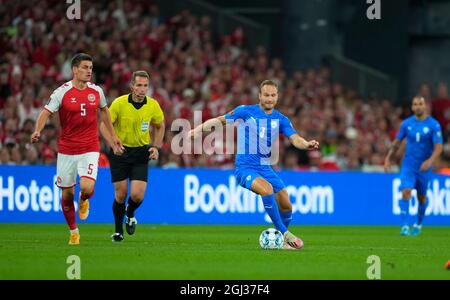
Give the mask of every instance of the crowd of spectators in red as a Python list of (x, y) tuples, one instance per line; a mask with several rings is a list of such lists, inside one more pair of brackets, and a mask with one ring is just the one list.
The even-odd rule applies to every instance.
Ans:
[[(233, 167), (233, 155), (176, 155), (171, 152), (171, 141), (176, 133), (171, 130), (172, 121), (179, 118), (189, 119), (193, 125), (194, 112), (201, 111), (203, 120), (226, 113), (238, 105), (257, 103), (259, 83), (266, 79), (276, 79), (280, 85), (280, 98), (277, 108), (291, 119), (294, 126), (302, 136), (322, 142), (320, 151), (301, 151), (291, 147), (286, 139), (281, 140), (279, 168), (293, 169), (382, 171), (384, 157), (403, 119), (410, 114), (410, 101), (400, 108), (387, 99), (363, 99), (350, 89), (330, 80), (330, 72), (326, 67), (296, 72), (288, 76), (280, 59), (270, 59), (263, 46), (251, 51), (245, 47), (245, 34), (241, 28), (237, 28), (227, 36), (216, 37), (212, 34), (210, 17), (206, 16), (197, 17), (186, 10), (172, 17), (161, 16), (157, 6), (148, 1), (125, 2), (120, 8), (115, 1), (91, 2), (82, 13), (82, 20), (70, 20), (65, 16), (66, 6), (65, 1), (0, 1), (0, 120), (0, 164), (55, 164), (58, 146), (59, 122), (58, 117), (53, 117), (42, 132), (42, 142), (33, 145), (29, 141), (36, 118), (54, 89), (71, 78), (70, 58), (77, 52), (87, 52), (94, 57), (95, 83), (102, 86), (109, 102), (118, 96), (129, 92), (130, 77), (134, 70), (147, 70), (151, 76), (150, 96), (158, 100), (165, 114), (167, 128), (163, 150), (159, 165), (166, 168), (177, 167)], [(440, 83), (434, 94), (430, 85), (423, 84), (418, 92), (429, 100), (435, 116), (443, 128), (445, 141), (443, 157), (437, 163), (437, 169), (449, 165), (450, 147), (448, 140), (450, 129), (450, 102), (446, 84)], [(102, 151), (109, 151), (106, 143), (102, 140)], [(108, 165), (106, 157), (102, 155), (101, 165)]]

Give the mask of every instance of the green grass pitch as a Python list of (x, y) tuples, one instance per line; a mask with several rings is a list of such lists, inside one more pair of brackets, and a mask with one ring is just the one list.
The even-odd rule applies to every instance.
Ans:
[(399, 237), (399, 227), (339, 226), (291, 226), (290, 230), (302, 237), (306, 245), (301, 251), (261, 250), (258, 243), (259, 233), (269, 226), (219, 226), (197, 225), (190, 226), (144, 225), (139, 224), (135, 236), (125, 235), (124, 243), (116, 244), (110, 241), (113, 225), (80, 225), (81, 244), (77, 246), (68, 246), (68, 231), (64, 225), (0, 224), (0, 279), (65, 279), (68, 266), (67, 256), (78, 255), (81, 261), (81, 279), (222, 279), (226, 280), (255, 279), (367, 279), (368, 257), (375, 254), (381, 259), (381, 279), (450, 279), (450, 270), (445, 270), (444, 265), (450, 258), (450, 227), (425, 227), (420, 237)]

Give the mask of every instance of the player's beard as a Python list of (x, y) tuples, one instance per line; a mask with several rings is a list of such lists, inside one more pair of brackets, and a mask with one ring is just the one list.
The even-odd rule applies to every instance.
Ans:
[(416, 112), (415, 115), (417, 118), (423, 118), (425, 116), (425, 112), (423, 111), (418, 111), (420, 112)]

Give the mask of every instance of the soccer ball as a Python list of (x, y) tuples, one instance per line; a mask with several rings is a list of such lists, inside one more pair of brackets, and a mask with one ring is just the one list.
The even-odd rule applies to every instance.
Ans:
[(259, 241), (261, 248), (266, 249), (264, 250), (272, 249), (270, 250), (277, 249), (281, 249), (283, 245), (284, 239), (283, 235), (280, 231), (273, 228), (270, 228), (263, 231), (260, 236)]

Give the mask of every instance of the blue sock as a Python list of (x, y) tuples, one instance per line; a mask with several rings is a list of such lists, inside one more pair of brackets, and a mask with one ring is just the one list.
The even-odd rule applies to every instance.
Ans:
[(287, 230), (286, 226), (283, 223), (281, 219), (280, 212), (279, 213), (277, 202), (276, 202), (274, 194), (273, 194), (265, 196), (261, 196), (263, 201), (264, 207), (266, 211), (271, 219), (276, 229), (280, 231), (283, 235)]
[(425, 216), (425, 212), (427, 207), (428, 202), (426, 199), (425, 203), (423, 203), (419, 201), (418, 210), (418, 220), (417, 224), (420, 225), (421, 225), (423, 220)]
[(280, 215), (283, 223), (286, 228), (288, 228), (290, 224), (290, 223), (292, 220), (292, 211), (289, 211), (285, 212), (280, 212)]
[(406, 200), (402, 199), (399, 202), (400, 209), (400, 213), (401, 221), (403, 226), (408, 225), (409, 206), (409, 199)]

